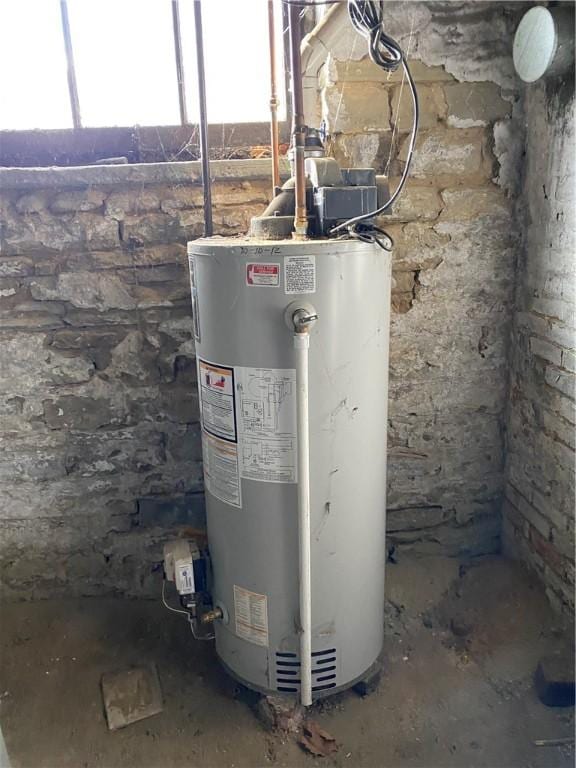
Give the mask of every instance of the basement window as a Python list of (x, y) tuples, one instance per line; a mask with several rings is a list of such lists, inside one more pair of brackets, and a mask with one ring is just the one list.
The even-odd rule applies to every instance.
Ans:
[[(59, 131), (64, 141), (74, 127), (74, 101), (69, 90), (63, 16), (67, 12), (77, 94), (76, 128), (88, 129), (95, 156), (100, 135), (116, 154), (121, 151), (120, 130), (127, 136), (126, 156), (132, 161), (141, 159), (135, 149), (134, 128), (148, 129), (146, 142), (150, 143), (150, 128), (157, 128), (157, 146), (166, 148), (166, 159), (191, 159), (189, 152), (174, 158), (183, 138), (197, 146), (198, 103), (194, 11), (194, 0), (8, 0), (0, 3), (0, 25), (4, 32), (0, 49), (0, 69), (5, 73), (0, 111), (0, 164), (8, 165), (16, 132)], [(260, 144), (265, 136), (263, 129), (269, 120), (270, 77), (267, 0), (204, 0), (202, 7), (208, 119), (211, 126), (212, 145), (223, 145)], [(286, 103), (282, 3), (275, 0), (275, 14), (279, 109), (279, 121), (286, 123)], [(180, 95), (176, 59), (175, 5), (178, 12), (184, 81)], [(181, 112), (180, 97), (183, 93), (186, 115)], [(250, 142), (250, 125), (254, 126), (254, 141)]]
[(2, 39), (0, 47), (0, 70), (2, 74), (2, 97), (0, 101), (0, 128), (5, 129), (15, 129), (71, 127), (72, 123), (66, 76), (66, 61), (58, 7), (53, 1), (33, 3), (29, 0), (8, 0), (0, 4), (0, 27), (2, 31)]

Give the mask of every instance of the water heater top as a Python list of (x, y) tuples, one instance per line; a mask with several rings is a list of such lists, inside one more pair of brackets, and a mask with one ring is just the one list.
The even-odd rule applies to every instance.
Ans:
[(256, 249), (261, 249), (262, 255), (290, 251), (299, 253), (308, 252), (316, 254), (328, 251), (332, 253), (347, 253), (373, 249), (376, 244), (363, 242), (357, 239), (319, 239), (297, 240), (291, 238), (280, 240), (267, 240), (242, 236), (224, 237), (219, 235), (207, 238), (201, 238), (188, 242), (187, 247), (189, 253), (209, 254), (215, 250), (227, 250)]

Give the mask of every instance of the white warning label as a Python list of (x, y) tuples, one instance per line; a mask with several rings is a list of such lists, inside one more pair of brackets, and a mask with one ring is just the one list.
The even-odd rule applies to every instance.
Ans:
[(268, 632), (267, 599), (266, 595), (259, 594), (234, 585), (234, 602), (236, 635), (257, 645), (268, 646)]
[(234, 372), (232, 368), (214, 364), (198, 359), (198, 372), (201, 416), (203, 429), (212, 434), (223, 438), (227, 440), (236, 441), (236, 429), (234, 395)]
[(236, 367), (235, 371), (237, 394), (237, 417), (240, 440), (240, 472), (242, 478), (268, 482), (296, 483), (296, 373), (294, 369), (277, 369)]
[(205, 487), (213, 496), (230, 505), (241, 508), (241, 491), (238, 462), (238, 449), (236, 444), (217, 438), (202, 429), (202, 440), (203, 464)]
[(288, 256), (284, 257), (284, 282), (286, 294), (310, 294), (316, 292), (316, 267), (314, 254), (307, 256)]
[(175, 561), (175, 580), (177, 589), (180, 594), (192, 594), (195, 590), (195, 584), (193, 567), (193, 563), (191, 559), (186, 560), (180, 559)]

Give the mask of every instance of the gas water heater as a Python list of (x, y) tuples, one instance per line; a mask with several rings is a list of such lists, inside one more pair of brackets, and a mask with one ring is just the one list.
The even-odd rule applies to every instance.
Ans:
[[(203, 437), (208, 535), (213, 578), (212, 598), (223, 617), (214, 624), (217, 653), (228, 670), (240, 680), (264, 692), (298, 693), (301, 683), (299, 584), (302, 577), (299, 566), (298, 465), (299, 422), (297, 404), (299, 335), (309, 335), (308, 410), (310, 492), (311, 634), (312, 693), (322, 693), (347, 686), (362, 678), (377, 659), (382, 649), (385, 513), (388, 350), (391, 264), (389, 254), (374, 244), (355, 241), (216, 239), (190, 242), (189, 251), (194, 284), (197, 337), (196, 348)], [(292, 318), (299, 313), (311, 327), (299, 333)]]
[[(391, 208), (408, 171), (409, 161), (397, 190), (390, 198), (386, 184), (369, 169), (340, 169), (335, 160), (325, 157), (319, 133), (302, 125), (296, 85), (292, 155), (294, 176), (281, 187), (263, 215), (253, 219), (248, 237), (208, 237), (188, 243), (206, 498), (208, 546), (182, 541), (165, 549), (166, 578), (175, 582), (193, 627), (211, 627), (220, 661), (237, 680), (262, 693), (298, 697), (304, 705), (370, 677), (382, 650), (384, 597), (388, 359), (391, 282), (391, 239), (373, 224), (373, 217)], [(297, 45), (292, 44), (292, 74), (297, 71)], [(298, 13), (290, 6), (291, 33)], [(415, 110), (414, 140), (417, 121), (417, 100), (413, 87)], [(402, 63), (413, 86), (402, 54), (395, 66)]]

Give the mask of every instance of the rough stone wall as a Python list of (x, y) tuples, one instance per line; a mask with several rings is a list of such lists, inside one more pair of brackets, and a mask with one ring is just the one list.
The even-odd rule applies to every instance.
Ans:
[[(201, 192), (194, 163), (141, 166), (0, 171), (1, 205), (0, 297), (0, 555), (0, 580), (5, 595), (38, 597), (50, 594), (133, 593), (158, 593), (151, 568), (161, 557), (161, 542), (181, 525), (202, 528), (204, 524), (198, 409), (185, 243), (202, 232)], [(220, 234), (245, 231), (249, 219), (267, 202), (269, 182), (261, 177), (269, 162), (249, 166), (261, 169), (257, 180), (229, 179), (214, 186), (215, 226)]]
[(574, 472), (576, 337), (574, 316), (576, 231), (575, 208), (576, 167), (574, 148), (574, 81), (550, 80), (526, 87), (524, 100), (527, 128), (527, 147), (522, 197), (526, 207), (519, 212), (525, 223), (524, 245), (518, 267), (517, 305), (514, 321), (507, 442), (506, 495), (504, 510), (504, 541), (507, 552), (526, 561), (541, 577), (553, 602), (564, 609), (574, 611), (574, 513), (575, 505)]
[[(152, 564), (160, 559), (161, 542), (179, 526), (203, 527), (203, 508), (200, 447), (185, 242), (201, 230), (200, 190), (194, 164), (172, 164), (85, 169), (0, 171), (2, 210), (0, 277), (2, 365), (0, 369), (3, 506), (0, 513), (1, 581), (7, 595), (39, 596), (59, 593), (156, 592)], [(502, 3), (386, 3), (390, 30), (409, 51), (422, 102), (422, 125), (412, 178), (392, 215), (381, 222), (395, 239), (390, 385), (389, 530), (391, 543), (424, 551), (479, 555), (500, 547), (504, 417), (507, 392), (507, 349), (512, 311), (516, 243), (508, 193), (513, 190), (521, 133), (516, 122), (510, 52), (515, 12)], [(346, 21), (321, 73), (321, 102), (328, 120), (334, 154), (346, 165), (370, 165), (390, 173), (393, 188), (402, 167), (410, 117), (400, 76), (385, 77), (363, 57), (364, 41), (354, 42)], [(223, 180), (215, 189), (216, 229), (227, 234), (245, 229), (249, 217), (265, 203), (269, 182), (254, 177), (246, 164), (243, 178)]]
[[(395, 239), (393, 270), (396, 283), (391, 330), (388, 491), (388, 541), (423, 552), (478, 555), (499, 550), (504, 479), (504, 427), (507, 393), (507, 358), (513, 303), (513, 286), (517, 244), (510, 200), (522, 138), (515, 116), (517, 99), (510, 55), (518, 8), (495, 3), (389, 3), (385, 5), (387, 31), (401, 42), (410, 59), (421, 107), (420, 131), (410, 179), (391, 216), (382, 217), (380, 223)], [(333, 155), (345, 166), (371, 166), (390, 176), (393, 190), (403, 167), (412, 117), (410, 93), (401, 73), (385, 74), (366, 57), (366, 42), (351, 29), (344, 7), (332, 17), (339, 34), (324, 33), (324, 41), (331, 40), (327, 61), (319, 73), (319, 104), (330, 135)]]

